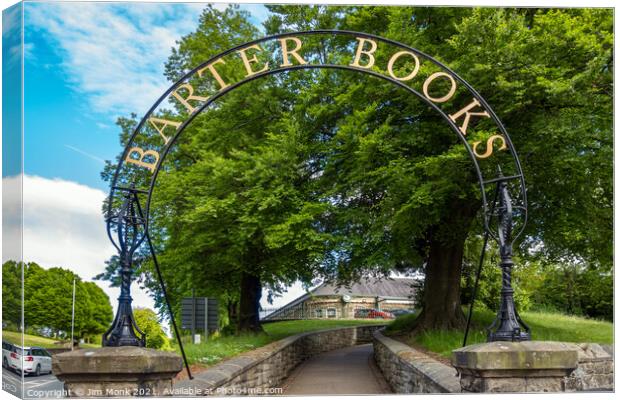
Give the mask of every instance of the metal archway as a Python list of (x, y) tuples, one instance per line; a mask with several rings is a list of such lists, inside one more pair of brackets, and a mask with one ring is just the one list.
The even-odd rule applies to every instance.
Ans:
[[(107, 229), (110, 239), (120, 254), (122, 283), (118, 312), (111, 328), (104, 335), (104, 345), (144, 345), (144, 339), (133, 335), (133, 328), (139, 331), (131, 314), (129, 289), (133, 254), (146, 238), (152, 253), (166, 299), (166, 293), (148, 231), (150, 205), (158, 174), (172, 146), (196, 116), (225, 94), (253, 80), (291, 70), (327, 68), (364, 73), (389, 82), (413, 94), (439, 114), (462, 142), (474, 165), (480, 189), (486, 239), (491, 236), (499, 243), (503, 276), (502, 303), (497, 319), (490, 328), (497, 328), (494, 332), (489, 331), (489, 340), (530, 340), (529, 329), (520, 319), (514, 308), (510, 279), (512, 264), (512, 244), (523, 231), (527, 218), (527, 203), (524, 177), (516, 151), (504, 126), (485, 100), (461, 77), (436, 59), (414, 48), (392, 40), (361, 32), (332, 30), (319, 30), (277, 34), (245, 43), (222, 52), (187, 72), (159, 98), (137, 125), (119, 160), (112, 182), (107, 207)], [(490, 203), (487, 198), (487, 189), (495, 186), (495, 197)], [(475, 122), (486, 128), (475, 132), (471, 128)], [(171, 104), (176, 105), (176, 114), (165, 108)], [(483, 142), (486, 149), (483, 154), (478, 151)], [(519, 225), (513, 234), (514, 221)], [(335, 51), (325, 52), (326, 46)], [(319, 36), (322, 41), (312, 41)]]

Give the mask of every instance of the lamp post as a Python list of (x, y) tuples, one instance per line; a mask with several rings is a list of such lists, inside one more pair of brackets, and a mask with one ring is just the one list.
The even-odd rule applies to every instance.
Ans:
[(501, 303), (496, 318), (493, 322), (487, 329), (488, 334), (487, 339), (488, 342), (497, 341), (524, 341), (531, 340), (530, 329), (521, 319), (515, 307), (513, 295), (514, 291), (512, 287), (511, 280), (512, 269), (514, 264), (512, 260), (512, 240), (513, 212), (512, 201), (508, 189), (506, 180), (500, 182), (499, 187), (498, 228), (498, 239), (501, 259), (500, 266), (502, 274)]
[[(138, 200), (137, 191), (133, 186), (129, 188), (118, 188), (123, 190), (123, 201), (119, 211), (108, 219), (108, 235), (119, 253), (120, 259), (121, 291), (118, 299), (119, 303), (116, 315), (111, 327), (103, 334), (102, 346), (107, 347), (130, 346), (146, 347), (146, 335), (138, 327), (132, 312), (130, 289), (132, 274), (133, 255), (145, 238), (145, 222), (143, 217), (139, 216), (136, 208)], [(113, 226), (116, 231), (116, 241), (111, 230)]]

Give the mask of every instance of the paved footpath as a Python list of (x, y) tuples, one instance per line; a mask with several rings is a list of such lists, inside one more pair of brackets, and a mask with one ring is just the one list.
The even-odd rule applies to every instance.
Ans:
[(303, 363), (294, 370), (291, 375), (283, 384), (284, 395), (321, 395), (328, 394), (335, 395), (382, 394), (391, 392), (388, 386), (374, 362), (372, 344), (366, 344), (341, 349), (317, 355)]
[[(38, 377), (32, 376), (28, 376), (24, 377), (24, 386), (22, 390), (21, 374), (2, 368), (2, 389), (20, 398), (60, 398), (65, 397), (62, 383), (51, 374), (47, 375), (42, 375)], [(0, 397), (4, 398), (1, 394)]]

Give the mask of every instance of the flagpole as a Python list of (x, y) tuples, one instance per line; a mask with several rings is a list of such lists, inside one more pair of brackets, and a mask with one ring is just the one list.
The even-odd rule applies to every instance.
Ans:
[(75, 301), (76, 281), (74, 277), (73, 284), (72, 307), (72, 313), (71, 334), (71, 349), (73, 352), (74, 346), (74, 327), (75, 307)]

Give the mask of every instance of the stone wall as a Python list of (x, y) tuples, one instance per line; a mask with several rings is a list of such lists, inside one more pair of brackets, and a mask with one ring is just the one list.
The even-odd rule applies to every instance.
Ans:
[(453, 350), (453, 364), (459, 372), (462, 392), (564, 392), (587, 391), (613, 391), (613, 356), (601, 345), (590, 343), (581, 344), (549, 341), (527, 341), (523, 342), (502, 342), (480, 343)]
[(578, 344), (578, 362), (577, 367), (565, 380), (565, 391), (602, 391), (612, 391), (614, 382), (613, 372), (614, 368), (613, 361), (613, 347), (609, 346), (603, 346), (591, 343)]
[(516, 343), (504, 342), (482, 343), (455, 350), (453, 363), (457, 368), (449, 367), (410, 347), (403, 343), (384, 336), (381, 331), (375, 331), (374, 336), (374, 349), (376, 362), (381, 371), (395, 393), (519, 392), (564, 392), (587, 391), (613, 391), (613, 351), (612, 347), (589, 343), (578, 344), (555, 342), (524, 342)]
[(52, 370), (55, 376), (62, 382), (66, 397), (90, 398), (97, 397), (166, 396), (172, 392), (173, 378), (181, 371), (183, 364), (182, 358), (173, 352), (160, 351), (148, 348), (129, 346), (120, 347), (105, 347), (90, 349), (84, 349), (60, 353), (52, 357)]
[(184, 380), (175, 382), (173, 394), (184, 396), (219, 395), (269, 394), (270, 389), (277, 388), (296, 366), (307, 359), (317, 354), (359, 344), (372, 342), (373, 332), (385, 325), (367, 325), (355, 327), (332, 329), (305, 333), (289, 337), (262, 347), (218, 364), (204, 372), (195, 375), (193, 380)]
[(455, 393), (460, 392), (460, 385), (456, 369), (443, 364), (412, 348), (403, 343), (384, 336), (380, 331), (375, 331), (373, 343), (376, 363), (395, 393)]

